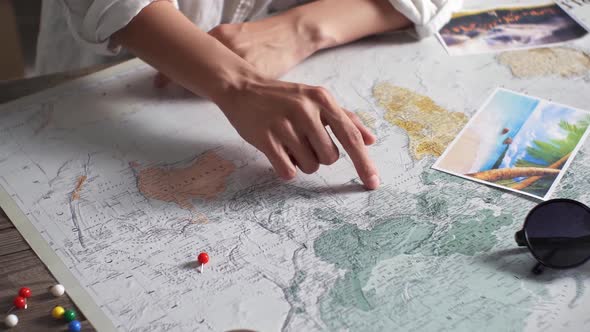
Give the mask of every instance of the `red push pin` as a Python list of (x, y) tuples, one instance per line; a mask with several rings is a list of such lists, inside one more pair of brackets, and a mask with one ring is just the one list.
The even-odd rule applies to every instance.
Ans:
[(13, 302), (14, 306), (18, 309), (26, 309), (27, 307), (27, 305), (26, 298), (25, 298), (21, 296), (16, 296)]
[(199, 273), (203, 273), (204, 267), (204, 265), (208, 263), (209, 259), (209, 257), (207, 253), (205, 252), (201, 252), (198, 256), (197, 261), (198, 259), (199, 265)]
[(32, 294), (31, 289), (27, 287), (23, 287), (21, 288), (20, 289), (18, 294), (20, 294), (18, 295), (24, 298), (30, 298)]

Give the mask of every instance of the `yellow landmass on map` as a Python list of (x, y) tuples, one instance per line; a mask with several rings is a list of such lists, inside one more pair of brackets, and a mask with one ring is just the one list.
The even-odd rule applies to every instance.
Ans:
[(519, 78), (528, 78), (540, 76), (558, 75), (564, 77), (571, 77), (583, 75), (590, 71), (590, 55), (576, 49), (560, 47), (554, 48), (545, 48), (507, 52), (503, 53), (498, 56), (498, 62), (509, 67), (513, 75)]
[(406, 131), (410, 142), (410, 152), (413, 158), (419, 160), (428, 155), (439, 157), (468, 120), (465, 114), (458, 112), (450, 112), (438, 105), (430, 98), (416, 93), (406, 88), (398, 87), (388, 83), (378, 83), (373, 90), (373, 94), (379, 105), (385, 109), (385, 120), (392, 124)]
[[(191, 201), (193, 198), (212, 199), (225, 190), (228, 177), (235, 171), (235, 164), (222, 158), (213, 152), (207, 152), (201, 156), (191, 165), (185, 168), (175, 168), (167, 169), (156, 167), (145, 168), (138, 173), (138, 187), (140, 192), (147, 197), (163, 201), (175, 203), (182, 208), (195, 212), (197, 211)], [(198, 218), (203, 219), (203, 215)]]

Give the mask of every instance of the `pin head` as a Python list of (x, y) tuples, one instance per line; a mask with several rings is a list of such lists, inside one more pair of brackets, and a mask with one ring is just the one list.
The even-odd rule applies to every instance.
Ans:
[(65, 290), (64, 286), (60, 284), (56, 284), (50, 288), (50, 292), (51, 292), (53, 296), (58, 297), (62, 296), (65, 292)]
[(21, 296), (16, 296), (13, 302), (14, 306), (18, 309), (26, 309), (27, 307), (26, 299), (25, 298)]
[(209, 260), (209, 257), (207, 253), (206, 252), (202, 252), (198, 255), (198, 259), (197, 257), (199, 263), (205, 265), (203, 264), (207, 264)]
[(4, 320), (5, 325), (9, 328), (15, 327), (18, 323), (18, 318), (17, 316), (13, 314), (10, 314), (6, 316)]
[(32, 294), (31, 290), (30, 289), (26, 287), (22, 287), (22, 289), (21, 287), (18, 294), (20, 294), (18, 295), (24, 298), (30, 298)]
[(81, 323), (77, 320), (72, 320), (68, 325), (68, 331), (71, 332), (79, 332), (81, 329)]
[(65, 312), (65, 309), (61, 306), (56, 306), (52, 309), (51, 314), (53, 318), (59, 319), (63, 317)]
[(66, 322), (71, 322), (75, 320), (76, 318), (76, 314), (74, 310), (69, 309), (64, 311), (63, 317), (65, 318)]

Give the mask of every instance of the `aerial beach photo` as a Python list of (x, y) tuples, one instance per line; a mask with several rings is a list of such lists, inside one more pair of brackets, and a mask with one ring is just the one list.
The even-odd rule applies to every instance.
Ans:
[(493, 95), (476, 114), (437, 161), (433, 168), (472, 180), (518, 192), (541, 199), (548, 198), (587, 135), (587, 129), (590, 122), (590, 113), (570, 107), (503, 89), (497, 89)]
[(497, 52), (518, 49), (523, 49), (558, 44), (573, 40), (584, 36), (587, 32), (584, 27), (571, 17), (558, 4), (549, 4), (540, 6), (493, 8), (481, 11), (457, 13), (439, 32), (438, 38), (450, 55), (461, 55)]

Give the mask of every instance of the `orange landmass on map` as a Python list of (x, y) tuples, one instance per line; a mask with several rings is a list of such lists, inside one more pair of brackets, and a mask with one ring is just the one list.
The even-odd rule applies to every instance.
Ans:
[(222, 158), (213, 152), (208, 152), (201, 156), (191, 165), (185, 168), (177, 168), (167, 169), (155, 167), (146, 168), (140, 171), (138, 175), (138, 188), (141, 193), (147, 197), (163, 201), (176, 203), (182, 208), (195, 212), (195, 208), (191, 201), (193, 198), (212, 199), (225, 190), (227, 177), (236, 169), (233, 163)]
[(72, 201), (79, 200), (80, 198), (80, 192), (82, 188), (83, 185), (87, 179), (87, 176), (83, 175), (85, 176), (82, 176), (78, 177), (74, 191), (72, 193), (71, 199)]

